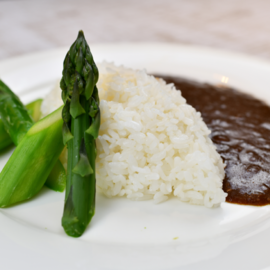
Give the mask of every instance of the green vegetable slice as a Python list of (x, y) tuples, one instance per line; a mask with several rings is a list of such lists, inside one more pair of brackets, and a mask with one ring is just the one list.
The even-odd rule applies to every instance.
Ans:
[(28, 199), (34, 196), (41, 189), (57, 161), (64, 147), (62, 140), (62, 129), (63, 121), (61, 116), (62, 106), (60, 108), (32, 126), (15, 150), (0, 174), (0, 207), (5, 207)]
[(5, 148), (9, 146), (13, 143), (9, 135), (6, 131), (4, 127), (3, 121), (2, 120), (0, 115), (0, 151)]
[(0, 115), (4, 125), (6, 131), (7, 131), (15, 145), (18, 145), (23, 138), (27, 132), (32, 126), (34, 122), (32, 118), (28, 113), (27, 110), (20, 100), (8, 87), (4, 82), (0, 80)]
[[(42, 101), (41, 99), (35, 101), (29, 104), (25, 107), (20, 100), (4, 82), (0, 80), (0, 116), (4, 127), (6, 131), (6, 134), (5, 132), (0, 133), (0, 145), (1, 147), (1, 138), (3, 141), (3, 146), (7, 146), (10, 142), (10, 141), (7, 137), (7, 132), (10, 136), (12, 142), (13, 141), (15, 145), (18, 145), (25, 135), (30, 128), (31, 128), (35, 121), (39, 120), (41, 113), (40, 108)], [(46, 182), (46, 186), (56, 191), (62, 192), (64, 190), (63, 186), (65, 186), (66, 180), (66, 173), (64, 168), (60, 161), (57, 161), (53, 172), (49, 175), (48, 182)], [(0, 132), (1, 132), (1, 122), (0, 124)]]
[[(34, 101), (25, 106), (29, 114), (33, 119), (36, 123), (40, 118), (41, 112), (40, 113), (40, 108), (42, 101), (42, 99), (38, 99)], [(0, 115), (0, 151), (8, 146), (12, 145), (13, 143), (8, 133), (6, 132), (3, 121), (2, 120)]]

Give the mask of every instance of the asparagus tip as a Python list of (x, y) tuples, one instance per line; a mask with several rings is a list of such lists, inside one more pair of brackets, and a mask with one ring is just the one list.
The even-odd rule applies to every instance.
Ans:
[(84, 33), (83, 30), (80, 30), (78, 33), (78, 38), (81, 37), (85, 38), (84, 37)]

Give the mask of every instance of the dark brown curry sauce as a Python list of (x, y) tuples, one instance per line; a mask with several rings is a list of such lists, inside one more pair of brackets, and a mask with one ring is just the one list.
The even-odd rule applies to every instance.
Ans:
[(227, 202), (260, 206), (270, 204), (270, 107), (262, 101), (231, 88), (199, 83), (192, 81), (176, 77), (160, 76), (157, 77), (163, 78), (167, 83), (174, 83), (177, 89), (181, 89), (182, 94), (190, 105), (196, 108), (197, 111), (201, 112), (203, 119), (212, 132), (210, 136), (226, 165), (225, 171), (226, 175), (223, 184), (223, 190), (228, 193), (226, 200)]

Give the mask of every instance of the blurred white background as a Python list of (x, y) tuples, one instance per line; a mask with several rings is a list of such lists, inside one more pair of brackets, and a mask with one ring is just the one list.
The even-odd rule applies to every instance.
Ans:
[(270, 0), (228, 0), (224, 1), (210, 0), (106, 0), (46, 1), (0, 1), (0, 60), (23, 54), (65, 46), (69, 46), (76, 38), (78, 30), (83, 29), (89, 44), (93, 43), (116, 42), (168, 42), (201, 45), (245, 53), (270, 60), (270, 18), (269, 14)]

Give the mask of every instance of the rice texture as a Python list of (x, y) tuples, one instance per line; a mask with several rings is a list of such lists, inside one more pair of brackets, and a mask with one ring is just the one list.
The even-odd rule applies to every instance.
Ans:
[[(123, 67), (118, 67), (113, 64), (104, 62), (98, 65), (100, 76), (98, 86), (100, 99), (101, 121), (99, 136), (96, 141), (97, 147), (96, 170), (97, 188), (108, 197), (123, 196), (133, 200), (142, 200), (153, 199), (156, 204), (165, 201), (171, 196), (177, 196), (181, 201), (211, 207), (216, 206), (225, 201), (226, 194), (222, 189), (222, 183), (224, 176), (224, 165), (212, 142), (208, 136), (210, 132), (200, 115), (193, 107), (187, 104), (180, 91), (175, 89), (174, 84), (167, 84), (162, 80), (149, 75), (143, 70), (134, 70)], [(45, 99), (42, 108), (50, 108), (50, 102)], [(61, 91), (58, 85), (55, 90), (55, 99)], [(49, 110), (43, 111), (46, 115)]]

